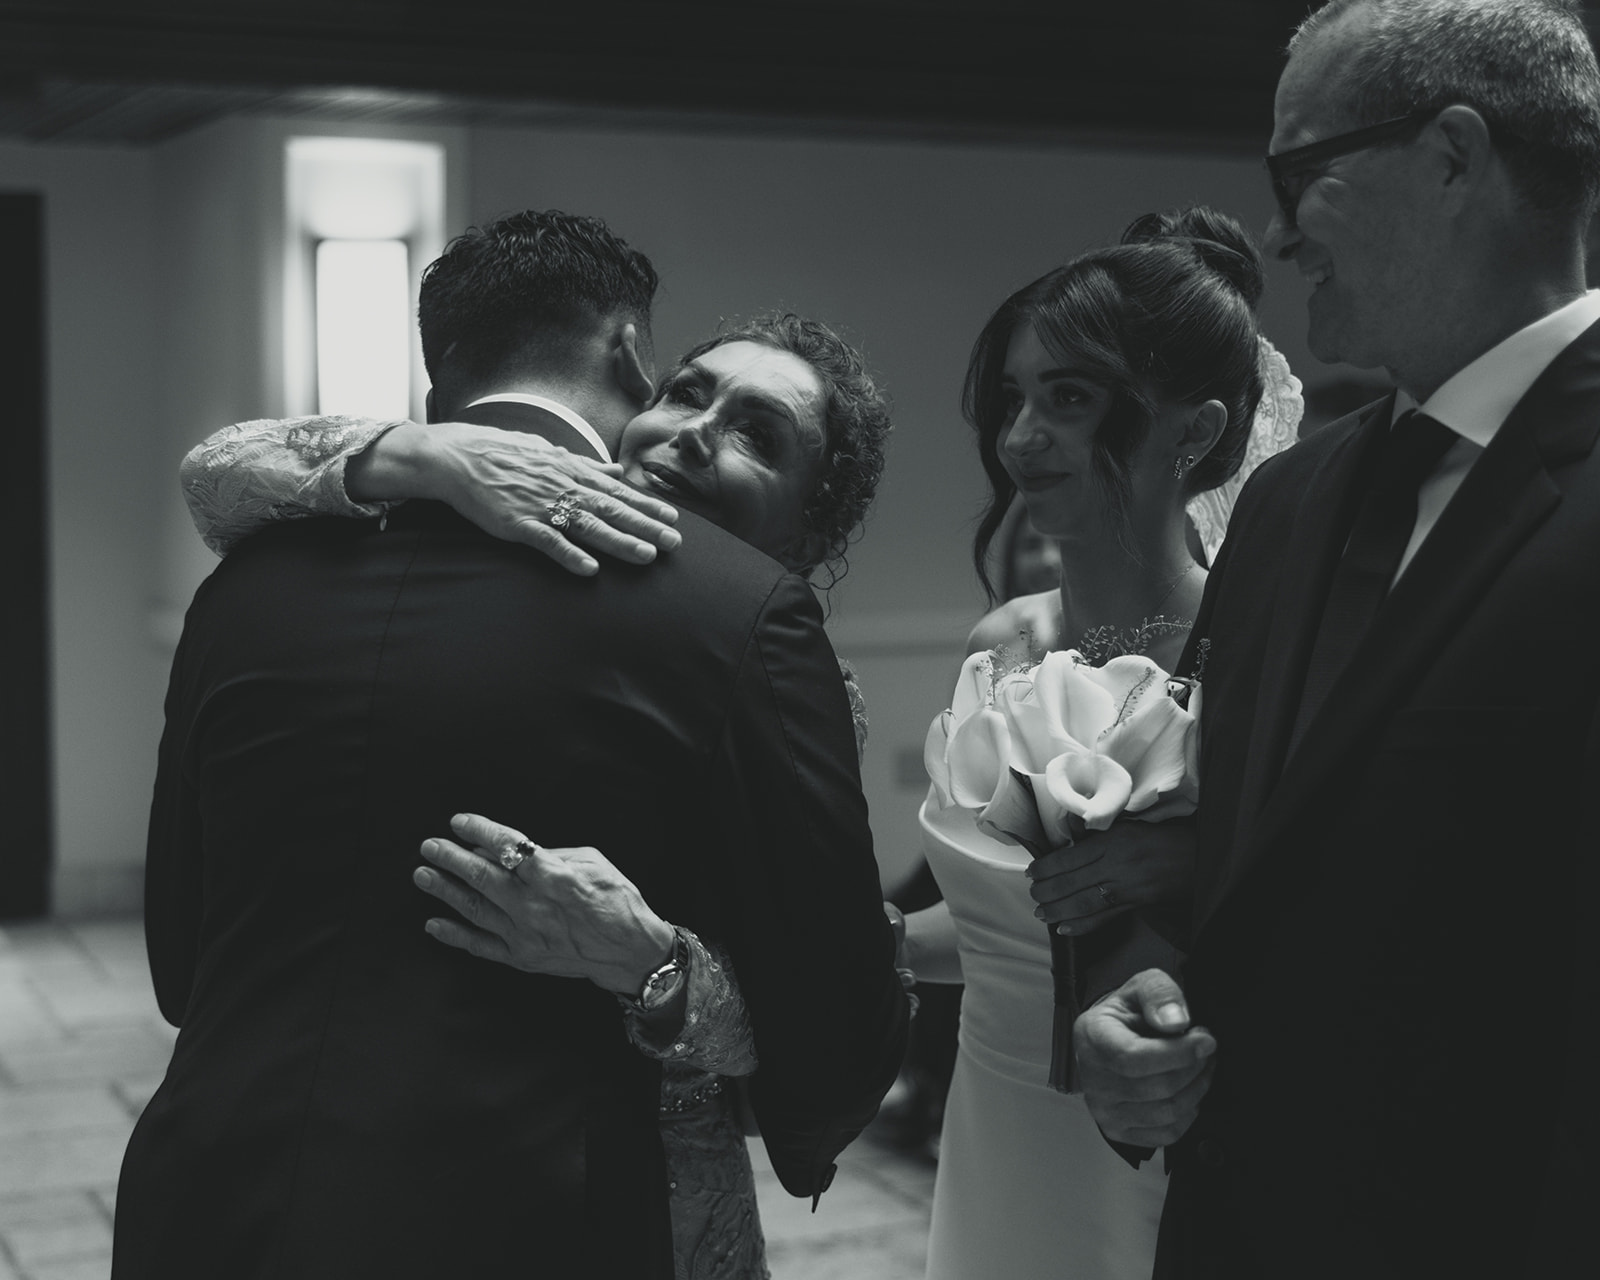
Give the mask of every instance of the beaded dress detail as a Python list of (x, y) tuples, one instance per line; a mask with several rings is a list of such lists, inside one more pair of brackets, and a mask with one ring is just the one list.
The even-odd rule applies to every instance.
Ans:
[(1101, 666), (1114, 657), (1146, 654), (1155, 643), (1169, 636), (1187, 633), (1193, 626), (1193, 619), (1168, 618), (1164, 614), (1142, 620), (1137, 626), (1121, 629), (1108, 625), (1091, 628), (1084, 632), (1076, 649), (1090, 666)]

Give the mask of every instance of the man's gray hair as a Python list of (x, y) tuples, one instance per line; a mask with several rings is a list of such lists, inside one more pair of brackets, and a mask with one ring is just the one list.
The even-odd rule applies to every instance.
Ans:
[(1304, 20), (1288, 46), (1291, 56), (1305, 41), (1349, 12), (1360, 11), (1369, 19), (1366, 30), (1346, 66), (1344, 84), (1357, 124), (1368, 124), (1461, 103), (1476, 108), (1489, 125), (1499, 151), (1532, 212), (1587, 220), (1600, 197), (1600, 70), (1577, 0), (1333, 0)]

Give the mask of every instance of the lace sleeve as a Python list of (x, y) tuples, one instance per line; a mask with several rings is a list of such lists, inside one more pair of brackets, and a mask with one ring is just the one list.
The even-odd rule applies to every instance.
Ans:
[(865, 699), (857, 676), (851, 664), (845, 660), (839, 659), (839, 667), (849, 701), (859, 762), (864, 756), (868, 733), (868, 720)]
[(352, 503), (344, 488), (345, 463), (399, 423), (331, 416), (273, 420), (255, 420), (223, 428), (200, 443), (185, 457), (180, 469), (181, 489), (193, 520), (205, 544), (223, 556), (242, 538), (274, 522), (316, 515), (367, 517), (383, 515), (396, 503)]
[(625, 1025), (630, 1041), (644, 1053), (661, 1061), (686, 1065), (721, 1076), (748, 1076), (756, 1070), (757, 1058), (746, 1006), (727, 956), (720, 948), (706, 946), (691, 931), (678, 927), (690, 953), (686, 1011), (683, 1025), (675, 1039), (661, 1041), (653, 1037), (644, 1019), (625, 1005)]

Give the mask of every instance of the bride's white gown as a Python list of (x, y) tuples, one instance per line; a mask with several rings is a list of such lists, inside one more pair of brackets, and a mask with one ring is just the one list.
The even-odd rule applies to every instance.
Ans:
[(1122, 1280), (1149, 1280), (1166, 1180), (1159, 1155), (1135, 1172), (1107, 1146), (1079, 1096), (1058, 1093), (1047, 1085), (1053, 1002), (1048, 936), (1028, 892), (1027, 853), (977, 833), (971, 813), (956, 808), (940, 811), (931, 799), (921, 810), (927, 856), (950, 909), (957, 930), (964, 983), (958, 1056), (943, 1123), (928, 1256), (928, 1280)]

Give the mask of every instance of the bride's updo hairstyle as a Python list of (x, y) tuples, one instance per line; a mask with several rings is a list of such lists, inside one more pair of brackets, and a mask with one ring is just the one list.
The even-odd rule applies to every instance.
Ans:
[(1261, 256), (1252, 238), (1235, 220), (1201, 205), (1174, 212), (1145, 214), (1130, 224), (1117, 245), (1086, 253), (1019, 290), (999, 306), (976, 340), (963, 387), (963, 413), (977, 433), (980, 457), (992, 491), (975, 536), (974, 564), (992, 603), (995, 597), (987, 566), (988, 550), (1017, 491), (998, 458), (999, 440), (1010, 421), (1002, 381), (1008, 347), (1016, 331), (1029, 325), (1055, 358), (1111, 391), (1110, 405), (1093, 442), (1094, 476), (1120, 519), (1125, 544), (1129, 516), (1131, 460), (1145, 440), (1160, 404), (1220, 401), (1227, 409), (1228, 421), (1213, 449), (1186, 474), (1183, 492), (1186, 499), (1226, 482), (1241, 466), (1262, 387), (1255, 310), (1265, 284)]

